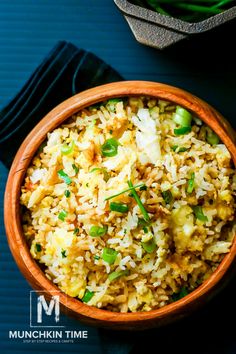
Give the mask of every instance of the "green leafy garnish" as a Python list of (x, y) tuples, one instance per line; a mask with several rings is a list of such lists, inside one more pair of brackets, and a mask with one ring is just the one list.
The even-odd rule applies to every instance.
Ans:
[(126, 189), (118, 193), (108, 197), (103, 200), (106, 201), (114, 198), (129, 191), (131, 191), (135, 189), (136, 188), (142, 187), (145, 186), (142, 182), (141, 184), (136, 185), (132, 187)]
[(112, 157), (116, 155), (117, 155), (118, 151), (118, 146), (119, 144), (117, 140), (113, 138), (109, 139), (102, 145), (101, 150), (102, 155), (106, 157)]
[(109, 99), (107, 102), (107, 106), (111, 112), (115, 112), (116, 110), (116, 105), (117, 103), (122, 101), (122, 99), (120, 98), (111, 98), (113, 99)]
[(175, 145), (171, 147), (172, 150), (178, 153), (180, 152), (184, 152), (188, 150), (187, 148), (178, 146), (179, 145)]
[(38, 243), (36, 243), (35, 246), (37, 252), (41, 252), (42, 248), (42, 246)]
[(195, 187), (195, 180), (194, 182), (195, 178), (195, 174), (194, 171), (191, 175), (191, 178), (188, 180), (187, 185), (187, 193), (191, 194), (193, 191)]
[(102, 257), (102, 259), (106, 262), (111, 265), (112, 264), (114, 263), (118, 254), (119, 253), (115, 250), (111, 248), (106, 248), (106, 246), (103, 250)]
[(177, 135), (183, 135), (188, 133), (192, 131), (191, 130), (192, 128), (188, 126), (184, 126), (186, 127), (182, 127), (174, 129), (174, 134)]
[[(150, 219), (150, 218), (147, 211), (146, 210), (135, 189), (132, 189), (131, 192), (132, 193), (134, 198), (137, 203), (145, 221), (149, 221)], [(129, 181), (127, 182), (129, 187), (132, 188), (134, 187), (131, 181)]]
[(150, 239), (149, 241), (145, 242), (141, 242), (141, 244), (144, 250), (148, 253), (152, 253), (156, 248), (157, 247), (155, 242), (154, 239), (155, 238)]
[(69, 190), (65, 190), (64, 195), (67, 197), (65, 198), (69, 198), (71, 194), (71, 193)]
[(108, 227), (106, 226), (102, 227), (94, 225), (92, 226), (91, 227), (89, 231), (89, 235), (92, 237), (100, 237), (104, 236), (107, 232)]
[(67, 218), (68, 213), (64, 210), (63, 210), (59, 213), (58, 217), (61, 221), (65, 221), (66, 216)]
[(189, 294), (189, 292), (187, 288), (186, 287), (182, 287), (180, 291), (176, 293), (173, 293), (172, 295), (172, 299), (173, 301), (177, 301)]
[(218, 135), (217, 135), (208, 127), (207, 126), (206, 135), (206, 141), (211, 145), (215, 145), (219, 144), (220, 139), (219, 139)]
[(191, 127), (192, 116), (190, 112), (187, 111), (187, 110), (180, 106), (178, 106), (176, 107), (176, 111), (173, 115), (173, 118), (174, 122), (182, 127)]
[(67, 257), (66, 252), (66, 250), (62, 250), (61, 252), (62, 258), (66, 258)]
[(74, 164), (72, 164), (72, 167), (77, 175), (78, 171), (79, 173), (79, 167), (78, 167)]
[(164, 200), (166, 204), (170, 204), (173, 199), (173, 198), (172, 194), (170, 190), (165, 190), (167, 191), (164, 191), (161, 193)]
[(87, 303), (91, 300), (94, 295), (94, 292), (90, 291), (87, 289), (86, 290), (82, 299), (82, 302)]
[(205, 215), (204, 214), (201, 206), (193, 206), (192, 208), (197, 219), (204, 222), (208, 221), (208, 217)]
[(111, 202), (109, 206), (111, 211), (115, 211), (117, 212), (124, 213), (128, 212), (129, 208), (130, 207), (126, 204), (121, 203)]
[(74, 141), (72, 140), (69, 145), (67, 144), (63, 144), (61, 148), (61, 151), (63, 155), (68, 155), (72, 153), (74, 149)]
[(72, 183), (72, 179), (62, 170), (59, 170), (57, 173), (59, 177), (60, 178), (68, 185), (70, 185)]
[(119, 271), (115, 271), (109, 274), (108, 277), (109, 280), (112, 281), (119, 278), (123, 276), (126, 276), (130, 274), (130, 272), (127, 268), (126, 270)]
[(80, 228), (76, 227), (73, 232), (74, 236), (75, 235), (79, 233), (79, 229)]
[(104, 181), (107, 182), (109, 180), (110, 176), (110, 175), (105, 168), (94, 168), (90, 171), (91, 173), (97, 171), (101, 171), (103, 173), (104, 177)]

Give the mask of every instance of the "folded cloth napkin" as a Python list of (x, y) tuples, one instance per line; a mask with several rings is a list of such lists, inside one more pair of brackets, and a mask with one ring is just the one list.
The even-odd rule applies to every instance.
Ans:
[(113, 69), (95, 55), (82, 49), (79, 49), (71, 43), (61, 41), (55, 46), (42, 63), (35, 71), (18, 94), (7, 105), (0, 113), (0, 158), (5, 165), (9, 168), (19, 146), (26, 136), (32, 129), (48, 112), (62, 101), (75, 94), (86, 89), (102, 84), (122, 80), (122, 77)]

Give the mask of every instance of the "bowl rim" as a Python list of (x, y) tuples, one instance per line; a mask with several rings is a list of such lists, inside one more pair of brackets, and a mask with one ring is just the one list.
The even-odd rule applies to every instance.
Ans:
[(173, 102), (180, 105), (193, 112), (215, 131), (231, 153), (232, 159), (236, 167), (236, 139), (235, 134), (229, 123), (213, 108), (201, 99), (182, 89), (165, 84), (147, 81), (122, 81), (96, 87), (82, 92), (68, 99), (57, 106), (45, 116), (27, 136), (18, 150), (10, 170), (5, 191), (4, 206), (4, 221), (9, 245), (14, 258), (24, 276), (36, 290), (51, 293), (60, 290), (60, 303), (67, 309), (80, 316), (80, 319), (86, 321), (91, 318), (97, 325), (101, 322), (117, 324), (117, 323), (136, 324), (147, 321), (160, 320), (174, 314), (178, 315), (187, 310), (194, 302), (203, 301), (205, 297), (210, 295), (234, 261), (236, 253), (236, 239), (235, 237), (229, 253), (225, 255), (219, 266), (207, 280), (184, 298), (155, 310), (140, 312), (125, 313), (113, 312), (88, 305), (63, 293), (60, 289), (47, 278), (31, 255), (22, 231), (19, 212), (20, 208), (19, 203), (20, 189), (26, 170), (38, 148), (45, 139), (48, 132), (53, 130), (73, 114), (86, 107), (110, 98), (132, 96), (150, 96)]
[(215, 27), (235, 18), (236, 16), (236, 6), (233, 6), (219, 14), (214, 15), (204, 20), (197, 22), (189, 22), (169, 16), (155, 12), (153, 10), (141, 7), (132, 3), (127, 0), (113, 0), (117, 6), (124, 14), (144, 20), (148, 22), (154, 23), (158, 25), (184, 33), (189, 34), (196, 34), (200, 33), (205, 32)]

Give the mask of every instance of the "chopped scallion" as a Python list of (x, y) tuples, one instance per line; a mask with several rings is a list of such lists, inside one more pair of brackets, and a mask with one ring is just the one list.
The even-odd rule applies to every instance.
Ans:
[(111, 211), (115, 211), (117, 212), (124, 213), (128, 212), (129, 208), (129, 206), (125, 204), (121, 203), (111, 202), (109, 206)]
[(106, 140), (106, 142), (102, 145), (101, 150), (102, 155), (106, 157), (112, 157), (116, 155), (117, 155), (118, 151), (118, 146), (119, 144), (117, 140), (113, 138)]
[[(132, 193), (134, 198), (137, 203), (145, 221), (149, 221), (150, 219), (150, 218), (147, 211), (146, 210), (135, 189), (132, 189), (131, 192)], [(132, 188), (134, 187), (131, 181), (129, 181), (127, 182), (129, 187)]]
[(148, 221), (146, 221), (142, 218), (138, 218), (138, 226), (142, 226), (142, 227), (147, 226), (151, 223)]
[(186, 287), (182, 287), (180, 291), (176, 293), (173, 293), (172, 295), (172, 299), (173, 301), (177, 301), (189, 294), (189, 292), (187, 288)]
[(112, 263), (113, 265), (115, 261), (118, 254), (119, 253), (115, 250), (111, 248), (106, 248), (106, 246), (103, 250), (102, 257), (102, 259), (106, 262), (111, 265)]
[(108, 227), (106, 226), (102, 227), (94, 225), (92, 226), (91, 227), (89, 231), (89, 235), (92, 237), (100, 237), (104, 236), (107, 232)]
[(195, 180), (194, 182), (195, 178), (195, 174), (194, 171), (191, 175), (191, 178), (188, 180), (187, 185), (187, 193), (191, 194), (193, 192), (195, 185)]
[(66, 216), (67, 218), (68, 213), (64, 210), (63, 210), (59, 213), (58, 217), (61, 221), (65, 221)]
[(173, 198), (172, 194), (170, 190), (165, 190), (167, 191), (164, 191), (161, 193), (164, 200), (166, 204), (170, 204), (173, 199)]
[(66, 252), (66, 250), (62, 250), (61, 252), (62, 258), (66, 258), (67, 257)]
[(76, 227), (73, 232), (73, 234), (76, 234), (74, 235), (78, 234), (79, 230), (79, 229), (80, 228)]
[(187, 110), (180, 106), (178, 106), (176, 107), (176, 111), (173, 115), (173, 118), (174, 122), (182, 127), (191, 127), (192, 115)]
[(157, 247), (155, 242), (153, 238), (152, 239), (146, 242), (141, 242), (141, 244), (144, 250), (148, 253), (152, 253), (156, 248)]
[(82, 299), (82, 302), (88, 303), (92, 298), (94, 296), (94, 292), (90, 291), (87, 289), (86, 290)]
[(174, 134), (176, 135), (180, 135), (189, 134), (187, 133), (191, 132), (191, 127), (185, 126), (182, 127), (174, 129)]
[(184, 152), (188, 150), (187, 148), (178, 146), (179, 145), (175, 145), (171, 147), (172, 150), (178, 153), (180, 152)]
[(204, 222), (208, 221), (208, 217), (205, 215), (204, 214), (201, 206), (193, 206), (192, 208), (197, 219)]
[(78, 167), (74, 164), (72, 164), (72, 167), (77, 175), (78, 171), (79, 173), (79, 167)]
[(142, 183), (137, 185), (136, 185), (132, 187), (126, 189), (118, 193), (108, 197), (103, 200), (106, 201), (114, 198), (120, 195), (125, 193), (126, 192), (134, 190), (136, 188), (140, 188), (138, 187), (143, 188), (141, 187), (146, 186)]
[(130, 272), (127, 268), (126, 270), (120, 271), (115, 271), (109, 274), (108, 277), (109, 280), (112, 281), (119, 278), (123, 276), (125, 276), (129, 275)]
[(41, 252), (42, 248), (42, 246), (38, 243), (35, 244), (36, 250), (37, 252)]
[(206, 138), (207, 142), (211, 145), (216, 145), (218, 144), (220, 140), (218, 136), (208, 127), (207, 132), (206, 130), (207, 135), (206, 133)]
[(63, 170), (59, 170), (57, 173), (59, 177), (60, 178), (68, 185), (72, 183), (72, 180)]
[(65, 198), (69, 198), (71, 194), (71, 193), (69, 190), (65, 190), (64, 195), (67, 197)]
[(96, 255), (94, 255), (94, 260), (99, 260), (100, 258), (100, 256)]
[(69, 145), (67, 144), (62, 145), (61, 150), (61, 151), (63, 155), (68, 155), (72, 153), (74, 149), (74, 141), (72, 140)]
[(94, 168), (90, 171), (91, 173), (97, 171), (101, 171), (103, 173), (104, 177), (104, 181), (107, 182), (109, 180), (110, 176), (110, 175), (105, 168)]
[(116, 110), (116, 105), (117, 103), (123, 101), (119, 98), (112, 98), (114, 99), (110, 99), (107, 101), (107, 105), (109, 109), (111, 112), (115, 112)]

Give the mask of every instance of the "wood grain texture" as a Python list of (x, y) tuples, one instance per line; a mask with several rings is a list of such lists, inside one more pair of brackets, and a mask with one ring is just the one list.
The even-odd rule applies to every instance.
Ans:
[[(53, 130), (73, 114), (83, 108), (113, 97), (121, 97), (133, 95), (147, 95), (171, 101), (184, 107), (200, 118), (215, 131), (230, 151), (234, 163), (236, 166), (236, 140), (234, 131), (229, 124), (218, 112), (205, 102), (193, 95), (178, 88), (158, 83), (139, 81), (128, 81), (104, 85), (85, 91), (70, 98), (51, 111), (32, 131), (23, 142), (13, 162), (9, 175), (5, 192), (4, 217), (9, 246), (17, 264), (22, 273), (34, 289), (50, 293), (58, 289), (56, 285), (46, 278), (43, 272), (31, 256), (22, 231), (20, 216), (20, 206), (19, 202), (20, 190), (27, 168), (40, 145), (44, 140), (48, 132)], [(220, 265), (210, 278), (199, 287), (182, 299), (157, 310), (147, 312), (125, 313), (116, 313), (89, 306), (61, 292), (60, 300), (65, 312), (85, 323), (108, 328), (129, 330), (149, 328), (166, 324), (184, 316), (208, 300), (219, 288), (226, 277), (226, 273), (234, 264), (236, 249), (236, 238), (230, 251), (224, 258)]]

